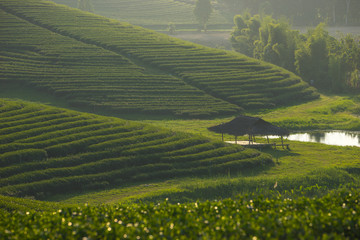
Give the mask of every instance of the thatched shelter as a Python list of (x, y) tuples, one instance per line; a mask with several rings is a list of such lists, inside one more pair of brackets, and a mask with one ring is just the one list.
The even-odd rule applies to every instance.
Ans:
[(283, 137), (284, 136), (289, 135), (289, 132), (285, 129), (275, 126), (270, 123), (263, 120), (263, 119), (256, 117), (244, 116), (242, 115), (237, 117), (229, 122), (207, 128), (211, 131), (218, 133), (224, 134), (224, 133), (236, 136), (235, 137), (235, 141), (237, 141), (237, 136), (249, 135), (249, 145), (255, 135), (262, 136), (275, 135)]

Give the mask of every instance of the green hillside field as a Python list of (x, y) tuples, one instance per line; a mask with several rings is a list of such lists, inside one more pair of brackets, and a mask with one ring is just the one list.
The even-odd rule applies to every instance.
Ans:
[(53, 194), (64, 194), (73, 192), (127, 185), (135, 182), (171, 179), (175, 177), (203, 176), (211, 176), (219, 174), (226, 174), (230, 169), (234, 172), (248, 171), (254, 169), (271, 166), (273, 162), (270, 156), (254, 150), (209, 140), (208, 138), (184, 133), (179, 133), (134, 122), (82, 113), (47, 106), (16, 101), (6, 101), (2, 100), (0, 104), (0, 194), (19, 196), (32, 196), (40, 198)]
[(317, 92), (294, 74), (269, 64), (252, 59), (236, 53), (213, 49), (193, 44), (135, 26), (39, 0), (24, 1), (17, 0), (0, 2), (1, 16), (0, 40), (2, 44), (1, 55), (5, 61), (0, 65), (2, 73), (2, 81), (21, 81), (35, 87), (51, 92), (68, 99), (75, 106), (89, 106), (95, 109), (108, 109), (116, 112), (139, 112), (161, 114), (211, 116), (238, 113), (242, 108), (249, 109), (270, 107), (313, 99), (319, 96)]
[[(271, 148), (256, 150), (219, 141), (222, 137), (206, 128), (227, 121), (240, 112), (259, 117), (291, 130), (335, 129), (360, 130), (360, 98), (355, 96), (340, 96), (320, 95), (295, 75), (278, 67), (230, 52), (208, 48), (183, 41), (129, 24), (120, 22), (41, 0), (0, 0), (0, 96), (41, 101), (49, 105), (0, 97), (0, 239), (262, 239), (360, 239), (360, 147), (342, 147), (284, 140), (291, 149)], [(187, 0), (167, 1), (182, 6), (191, 3)], [(92, 113), (105, 113), (114, 117), (101, 116)], [(68, 109), (75, 107), (83, 112)], [(256, 138), (261, 143), (266, 139)]]
[[(192, 28), (196, 28), (197, 23), (193, 13), (195, 6), (194, 1), (164, 0), (149, 0), (145, 1), (139, 0), (91, 0), (94, 13), (110, 18), (131, 23), (132, 24), (148, 27), (154, 27), (159, 26), (166, 27), (169, 23), (173, 23), (179, 26), (191, 26)], [(216, 8), (213, 11), (209, 20), (209, 25), (217, 25), (232, 24), (228, 20), (223, 17)], [(52, 0), (59, 4), (64, 4), (71, 7), (76, 8), (78, 7), (78, 0)]]
[(197, 135), (175, 132), (162, 128), (121, 119), (94, 115), (20, 101), (1, 99), (0, 107), (0, 237), (6, 239), (49, 238), (54, 239), (105, 238), (109, 239), (124, 238), (161, 238), (236, 239), (240, 238), (275, 239), (307, 238), (315, 236), (321, 239), (333, 238), (337, 239), (358, 238), (360, 205), (359, 200), (360, 174), (360, 149), (355, 147), (339, 147), (316, 144), (291, 142), (292, 150), (266, 150), (262, 152), (216, 141)]
[[(48, 238), (54, 239), (105, 238), (176, 238), (223, 239), (254, 238), (261, 239), (276, 238), (288, 239), (315, 236), (321, 239), (333, 238), (338, 239), (357, 238), (360, 228), (359, 215), (360, 149), (355, 147), (339, 147), (316, 144), (291, 142), (292, 150), (267, 150), (262, 152), (211, 140), (197, 135), (179, 133), (153, 126), (119, 119), (78, 112), (20, 101), (2, 100), (0, 104), (0, 228), (0, 236), (5, 239)], [(53, 202), (38, 201), (33, 198), (57, 201)], [(6, 195), (22, 197), (17, 199)]]
[(52, 32), (46, 29), (35, 25), (1, 11), (1, 43), (0, 52), (2, 61), (0, 65), (2, 84), (4, 88), (11, 83), (20, 82), (25, 85), (30, 84), (41, 91), (46, 91), (56, 96), (64, 98), (73, 106), (89, 106), (95, 111), (99, 109), (109, 109), (115, 112), (134, 112), (157, 113), (179, 115), (207, 115), (223, 113), (234, 113), (238, 111), (239, 107), (213, 97), (175, 77), (163, 74), (151, 73), (145, 73), (143, 68), (133, 63), (119, 54), (114, 53), (97, 46), (84, 43)]

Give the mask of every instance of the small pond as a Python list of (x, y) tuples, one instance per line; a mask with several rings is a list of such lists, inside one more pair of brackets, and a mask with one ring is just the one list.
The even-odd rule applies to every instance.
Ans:
[(313, 142), (322, 143), (330, 145), (345, 146), (355, 146), (360, 147), (360, 131), (313, 131), (315, 132), (299, 133), (293, 133), (286, 137), (285, 138), (289, 140), (308, 142)]

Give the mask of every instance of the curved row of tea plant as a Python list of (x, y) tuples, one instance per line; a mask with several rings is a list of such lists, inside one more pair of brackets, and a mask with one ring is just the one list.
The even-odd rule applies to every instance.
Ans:
[[(161, 25), (165, 26), (171, 22), (177, 25), (180, 24), (197, 24), (193, 12), (195, 5), (183, 1), (169, 0), (149, 0), (145, 1), (139, 0), (92, 0), (93, 10), (96, 13), (111, 18), (116, 19), (138, 25), (146, 26), (153, 25)], [(211, 15), (209, 20), (209, 24), (224, 24), (229, 22), (216, 10), (214, 10)], [(71, 0), (52, 0), (54, 2), (67, 5), (71, 7), (77, 8), (77, 1)]]
[(214, 142), (204, 137), (161, 129), (147, 125), (114, 118), (104, 117), (45, 106), (21, 102), (1, 100), (0, 108), (0, 193), (5, 195), (26, 196), (35, 196), (39, 198), (48, 194), (60, 194), (74, 191), (94, 189), (123, 185), (131, 182), (189, 176), (226, 174), (230, 168), (233, 173), (272, 165), (272, 160), (270, 156), (257, 151), (221, 142)]
[[(65, 206), (64, 204), (49, 202), (40, 201), (27, 198), (18, 198), (0, 195), (0, 212), (3, 211), (11, 212), (16, 211), (26, 212), (30, 210), (43, 211), (52, 211), (56, 210)], [(3, 233), (1, 231), (0, 236), (1, 237)]]
[(41, 212), (32, 210), (12, 212), (0, 211), (0, 235), (7, 239), (112, 239), (251, 239), (360, 239), (360, 195), (357, 190), (329, 194), (323, 197), (310, 199), (305, 197), (294, 199), (275, 197), (271, 198), (257, 197), (250, 200), (241, 197), (233, 200), (228, 199), (216, 202), (200, 202), (181, 204), (171, 204), (166, 201), (158, 204), (147, 203), (120, 205), (85, 206), (59, 209), (54, 211)]
[(42, 90), (49, 91), (68, 100), (74, 106), (90, 106), (95, 111), (107, 109), (118, 112), (137, 112), (200, 116), (204, 116), (228, 113), (235, 113), (239, 111), (239, 107), (208, 95), (202, 91), (185, 83), (178, 78), (165, 74), (152, 74), (144, 73), (144, 69), (136, 65), (121, 55), (108, 51), (96, 46), (83, 43), (73, 39), (56, 34), (46, 29), (39, 27), (0, 10), (0, 57), (1, 61), (0, 68), (1, 73), (0, 80), (9, 81), (20, 81), (31, 84)]
[[(170, 74), (180, 77), (188, 83), (201, 89), (207, 93), (242, 107), (249, 108), (261, 108), (283, 104), (288, 104), (294, 101), (302, 101), (318, 97), (318, 93), (294, 74), (276, 66), (255, 60), (236, 53), (213, 49), (197, 45), (125, 23), (119, 22), (102, 17), (38, 0), (25, 1), (21, 0), (5, 0), (0, 3), (1, 8), (33, 23), (70, 37), (105, 48), (134, 60), (139, 61), (143, 64)], [(41, 13), (46, 11), (46, 15)]]

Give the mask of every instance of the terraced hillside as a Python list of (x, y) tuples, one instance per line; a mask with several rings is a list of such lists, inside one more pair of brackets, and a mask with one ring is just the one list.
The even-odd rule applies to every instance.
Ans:
[[(213, 49), (193, 44), (125, 23), (122, 23), (102, 17), (53, 4), (49, 2), (38, 0), (5, 0), (0, 2), (0, 8), (6, 12), (8, 16), (15, 16), (34, 25), (50, 30), (52, 34), (56, 33), (86, 43), (107, 49), (143, 66), (150, 67), (158, 72), (174, 75), (189, 84), (196, 87), (212, 96), (238, 106), (237, 110), (241, 107), (249, 109), (271, 107), (283, 104), (288, 104), (294, 101), (304, 101), (318, 97), (316, 91), (295, 75), (281, 68), (252, 59), (236, 53)], [(98, 78), (95, 84), (91, 86), (93, 91), (83, 92), (85, 101), (91, 102), (94, 93), (101, 84), (101, 74), (97, 74)], [(223, 112), (234, 112), (234, 105), (222, 105), (223, 109), (212, 111), (216, 113)], [(12, 28), (4, 27), (6, 36), (13, 36)], [(72, 91), (71, 86), (66, 93), (77, 95), (79, 91)], [(60, 54), (64, 49), (60, 45), (55, 54)], [(198, 100), (191, 101), (192, 97), (186, 96), (189, 105)], [(16, 51), (21, 48), (22, 44), (15, 44)], [(101, 94), (105, 98), (104, 102), (107, 102), (106, 97), (111, 94)], [(5, 20), (5, 26), (14, 20)], [(170, 95), (182, 95), (180, 91)], [(64, 72), (65, 81), (70, 81)], [(79, 76), (71, 80), (79, 81)], [(1, 70), (7, 72), (7, 66)], [(14, 67), (21, 69), (21, 64)], [(19, 76), (15, 72), (14, 79)], [(170, 76), (169, 82), (174, 79)], [(8, 45), (13, 40), (8, 40)], [(166, 81), (160, 80), (166, 85)], [(8, 64), (13, 67), (14, 63)], [(67, 68), (62, 68), (65, 72)], [(97, 104), (97, 100), (92, 103)], [(149, 106), (153, 105), (149, 101)]]
[(175, 77), (165, 74), (144, 73), (144, 69), (119, 54), (57, 34), (0, 10), (0, 18), (1, 22), (0, 31), (0, 56), (1, 60), (0, 67), (0, 81), (21, 81), (32, 85), (65, 98), (74, 106), (90, 106), (95, 112), (99, 109), (108, 109), (115, 112), (136, 112), (199, 116), (226, 113), (234, 113), (239, 111), (239, 107), (213, 97)]
[(43, 197), (49, 194), (62, 194), (76, 191), (120, 186), (141, 181), (151, 181), (161, 179), (169, 179), (175, 177), (198, 176), (210, 176), (258, 169), (265, 166), (269, 166), (273, 163), (271, 157), (258, 151), (224, 143), (211, 141), (207, 138), (158, 128), (152, 126), (114, 118), (104, 117), (41, 105), (17, 101), (0, 100), (0, 194), (6, 195)]
[[(116, 19), (138, 25), (146, 26), (155, 25), (166, 25), (171, 22), (178, 25), (191, 24), (197, 24), (196, 20), (193, 13), (195, 6), (194, 2), (189, 1), (167, 0), (149, 0), (145, 1), (141, 0), (92, 0), (92, 2), (94, 13), (111, 18)], [(209, 20), (209, 24), (224, 24), (229, 23), (215, 8)], [(67, 5), (71, 7), (77, 8), (78, 0), (51, 0), (54, 2)]]

